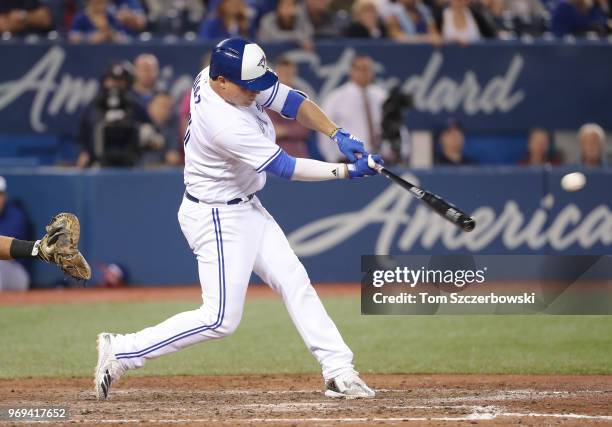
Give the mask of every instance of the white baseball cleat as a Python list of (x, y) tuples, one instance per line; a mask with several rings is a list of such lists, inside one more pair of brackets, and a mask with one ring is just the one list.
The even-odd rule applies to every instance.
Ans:
[(375, 392), (367, 386), (363, 380), (359, 376), (358, 372), (354, 371), (347, 371), (330, 380), (326, 381), (326, 387), (325, 396), (333, 398), (371, 398), (375, 396)]
[(98, 400), (103, 400), (107, 398), (112, 382), (118, 380), (125, 371), (121, 366), (119, 362), (115, 357), (112, 347), (111, 341), (113, 337), (113, 334), (107, 333), (102, 333), (98, 335), (97, 344), (98, 360), (96, 368), (94, 381), (95, 385), (95, 390)]

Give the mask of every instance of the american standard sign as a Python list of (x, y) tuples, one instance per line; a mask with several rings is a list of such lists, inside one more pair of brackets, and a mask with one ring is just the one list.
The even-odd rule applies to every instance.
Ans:
[[(474, 231), (465, 233), (432, 212), (399, 187), (390, 184), (385, 191), (358, 210), (338, 213), (317, 219), (300, 227), (289, 235), (290, 243), (298, 256), (313, 256), (330, 251), (343, 242), (357, 237), (364, 228), (375, 225), (379, 229), (373, 248), (374, 254), (408, 253), (416, 247), (430, 251), (438, 244), (451, 251), (463, 249), (472, 252), (487, 250), (494, 243), (510, 253), (519, 248), (537, 253), (544, 248), (560, 253), (574, 245), (587, 250), (597, 245), (612, 246), (612, 211), (609, 205), (603, 203), (584, 209), (573, 203), (568, 204), (555, 211), (555, 196), (549, 193), (543, 197), (539, 207), (532, 211), (527, 211), (521, 204), (521, 200), (509, 199), (496, 206), (485, 204), (476, 206), (471, 212), (478, 225)], [(419, 185), (417, 177), (407, 174), (406, 179)]]
[[(478, 225), (474, 231), (465, 233), (435, 214), (417, 199), (397, 186), (370, 180), (367, 184), (355, 186), (355, 193), (344, 190), (345, 200), (358, 200), (348, 209), (320, 210), (316, 216), (298, 221), (287, 218), (293, 226), (288, 234), (292, 247), (299, 256), (310, 257), (328, 256), (349, 251), (359, 251), (363, 254), (377, 254), (442, 253), (446, 252), (504, 254), (609, 254), (612, 246), (612, 210), (611, 199), (605, 196), (607, 187), (612, 184), (612, 171), (603, 170), (587, 172), (589, 185), (580, 193), (567, 193), (560, 188), (559, 182), (566, 170), (523, 170), (519, 168), (501, 170), (472, 168), (466, 171), (438, 170), (404, 174), (407, 180), (426, 187), (461, 206), (473, 216)], [(318, 190), (320, 200), (326, 200), (321, 186)], [(309, 189), (305, 185), (300, 194)]]
[[(399, 85), (414, 97), (414, 110), (407, 115), (408, 127), (423, 129), (437, 127), (449, 114), (462, 120), (468, 129), (478, 131), (525, 130), (536, 124), (555, 129), (575, 129), (585, 122), (597, 122), (612, 129), (612, 116), (603, 113), (612, 110), (612, 100), (601, 88), (609, 86), (609, 77), (612, 73), (612, 61), (603, 60), (612, 56), (612, 45), (558, 45), (553, 43), (528, 45), (503, 43), (479, 44), (466, 47), (448, 46), (438, 49), (427, 46), (406, 46), (370, 43), (345, 45), (327, 42), (320, 44), (314, 52), (287, 49), (286, 44), (265, 46), (270, 58), (286, 53), (298, 64), (300, 72), (298, 80), (320, 102), (329, 92), (346, 80), (351, 61), (357, 52), (367, 53), (375, 59), (378, 83), (386, 87)], [(100, 76), (112, 61), (131, 60), (144, 51), (157, 54), (161, 65), (161, 84), (178, 99), (190, 86), (193, 78), (199, 71), (202, 57), (210, 48), (208, 44), (191, 43), (102, 46), (76, 46), (60, 44), (27, 44), (6, 43), (0, 46), (0, 51), (6, 60), (0, 70), (0, 118), (5, 133), (75, 133), (75, 118), (93, 99), (98, 89)], [(563, 105), (581, 105), (580, 109), (559, 108)], [(583, 79), (587, 70), (589, 78)]]

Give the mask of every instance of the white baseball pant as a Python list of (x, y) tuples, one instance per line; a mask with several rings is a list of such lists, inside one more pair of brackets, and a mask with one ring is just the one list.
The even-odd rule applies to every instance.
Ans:
[(138, 368), (144, 365), (146, 359), (152, 359), (181, 349), (205, 340), (224, 337), (234, 332), (240, 322), (251, 272), (255, 271), (273, 290), (280, 294), (292, 320), (309, 350), (322, 366), (323, 377), (327, 380), (353, 368), (352, 361), (353, 355), (325, 310), (309, 279), (305, 269), (293, 251), (280, 227), (255, 196), (250, 202), (233, 205), (213, 205), (195, 202), (184, 198), (178, 214), (181, 228), (198, 261), (199, 276), (203, 293), (203, 305), (198, 309), (178, 314), (157, 325), (132, 334), (121, 335), (112, 342), (116, 357), (128, 369)]

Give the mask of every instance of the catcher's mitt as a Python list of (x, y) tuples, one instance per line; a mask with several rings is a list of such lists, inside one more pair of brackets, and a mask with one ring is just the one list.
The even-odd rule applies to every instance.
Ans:
[(37, 242), (38, 257), (47, 262), (56, 264), (68, 275), (80, 280), (89, 280), (91, 277), (91, 270), (87, 262), (78, 249), (78, 244), (80, 236), (80, 226), (78, 218), (74, 214), (68, 213), (59, 213), (52, 218), (50, 222), (46, 227), (46, 234), (41, 240)]

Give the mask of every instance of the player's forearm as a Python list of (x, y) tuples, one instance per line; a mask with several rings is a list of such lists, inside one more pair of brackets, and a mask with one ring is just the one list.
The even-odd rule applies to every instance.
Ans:
[(0, 260), (8, 260), (13, 258), (10, 255), (10, 249), (13, 238), (4, 236), (0, 236)]
[(296, 181), (321, 181), (337, 179), (343, 179), (348, 178), (348, 169), (346, 164), (336, 163), (329, 163), (311, 159), (297, 158), (295, 163), (295, 167), (290, 179)]
[(328, 163), (316, 160), (301, 158), (294, 158), (282, 150), (280, 154), (271, 162), (268, 165), (264, 170), (274, 175), (287, 179), (298, 181), (320, 181), (349, 178), (350, 175), (349, 168), (346, 164), (334, 163)]
[(298, 122), (306, 128), (320, 132), (326, 135), (331, 135), (338, 127), (315, 103), (308, 99), (306, 99), (301, 104), (298, 110), (297, 116), (296, 118)]
[(0, 236), (0, 260), (6, 260), (22, 258), (29, 258), (34, 256), (36, 242), (32, 241), (25, 241), (6, 236)]

